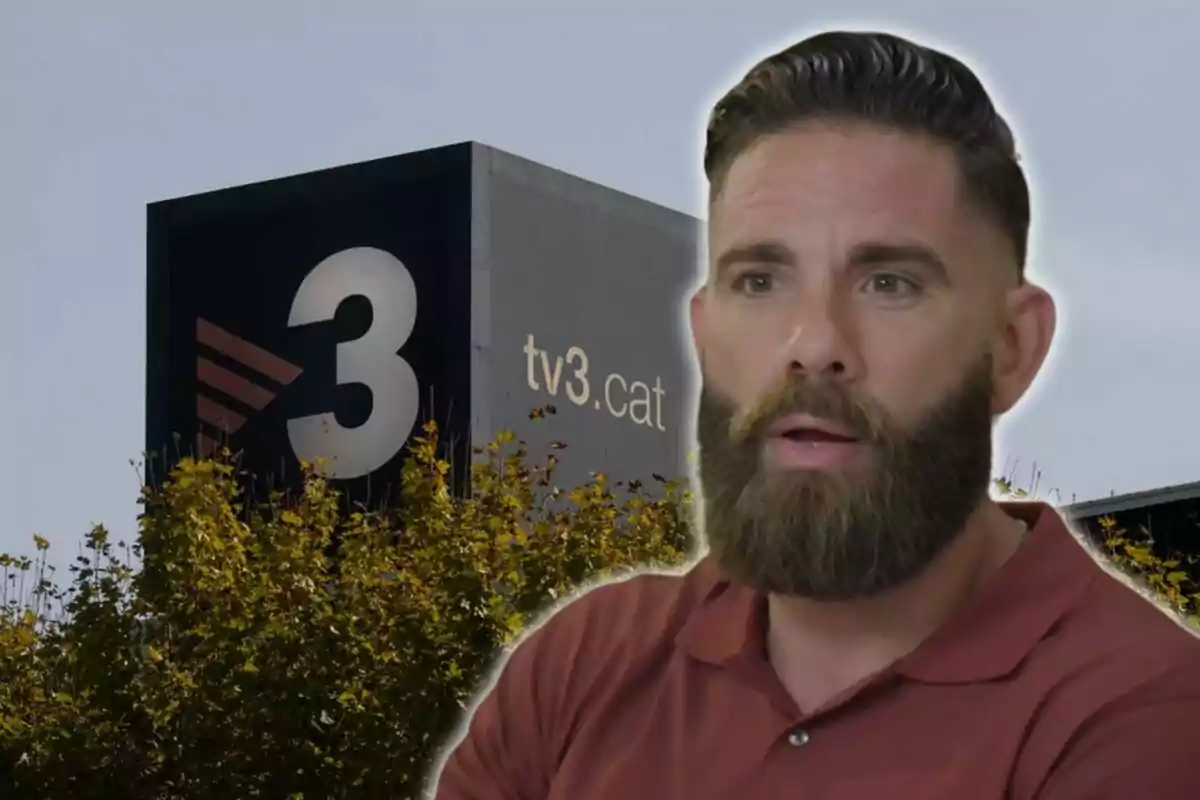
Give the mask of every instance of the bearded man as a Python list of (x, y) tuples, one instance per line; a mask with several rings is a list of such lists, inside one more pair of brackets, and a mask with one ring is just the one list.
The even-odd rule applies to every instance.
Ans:
[(1030, 196), (1011, 132), (973, 72), (955, 58), (889, 34), (833, 32), (808, 38), (760, 62), (718, 102), (709, 122), (704, 165), (710, 184), (708, 276), (689, 307), (703, 381), (697, 424), (706, 555), (682, 575), (645, 574), (594, 589), (559, 610), (514, 650), (447, 755), (435, 796), (447, 800), (640, 800), (793, 797), (856, 800), (1195, 800), (1200, 791), (1200, 640), (1097, 565), (1050, 506), (1000, 503), (988, 497), (993, 424), (1025, 395), (1044, 363), (1055, 329), (1055, 302), (1025, 276)]

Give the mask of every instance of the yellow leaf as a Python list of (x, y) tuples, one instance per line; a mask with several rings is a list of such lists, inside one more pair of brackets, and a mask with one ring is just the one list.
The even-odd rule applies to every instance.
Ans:
[(1125, 545), (1126, 554), (1137, 563), (1144, 564), (1148, 564), (1153, 562), (1154, 558), (1149, 548), (1129, 544)]

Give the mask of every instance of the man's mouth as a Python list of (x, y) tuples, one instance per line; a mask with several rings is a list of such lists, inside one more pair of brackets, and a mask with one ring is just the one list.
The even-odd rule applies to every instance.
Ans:
[(848, 467), (855, 459), (861, 457), (861, 442), (851, 429), (828, 421), (806, 416), (793, 415), (780, 420), (767, 431), (769, 435), (764, 455), (768, 463), (778, 468), (797, 470), (828, 470)]
[(857, 442), (858, 438), (851, 429), (839, 424), (802, 415), (789, 415), (772, 425), (769, 432), (772, 437), (777, 437), (800, 443), (850, 443)]
[(845, 443), (857, 441), (854, 437), (846, 436), (815, 428), (796, 428), (783, 432), (781, 436), (791, 441), (798, 442), (840, 442)]

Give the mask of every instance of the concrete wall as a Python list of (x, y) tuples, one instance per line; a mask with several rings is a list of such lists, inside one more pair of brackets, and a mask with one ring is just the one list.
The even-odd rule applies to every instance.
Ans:
[[(500, 428), (514, 428), (532, 444), (541, 446), (555, 439), (566, 443), (560, 476), (568, 484), (585, 478), (591, 470), (603, 470), (620, 479), (649, 479), (654, 472), (674, 477), (684, 473), (693, 391), (690, 349), (682, 316), (683, 300), (696, 285), (699, 223), (692, 217), (478, 144), (474, 156), (476, 202), (473, 217), (477, 363), (474, 369), (473, 436), (487, 438)], [(553, 403), (558, 413), (535, 425), (528, 419), (529, 409)]]

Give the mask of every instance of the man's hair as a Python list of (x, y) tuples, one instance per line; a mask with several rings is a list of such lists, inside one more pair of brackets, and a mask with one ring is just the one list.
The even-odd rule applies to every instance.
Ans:
[(862, 32), (828, 32), (805, 39), (759, 62), (714, 107), (707, 130), (703, 165), (715, 197), (733, 160), (759, 139), (813, 118), (860, 120), (929, 136), (954, 148), (968, 198), (998, 224), (1012, 244), (1022, 274), (1026, 260), (1030, 212), (1029, 189), (1017, 157), (1013, 134), (973, 71), (956, 58), (891, 34)]

